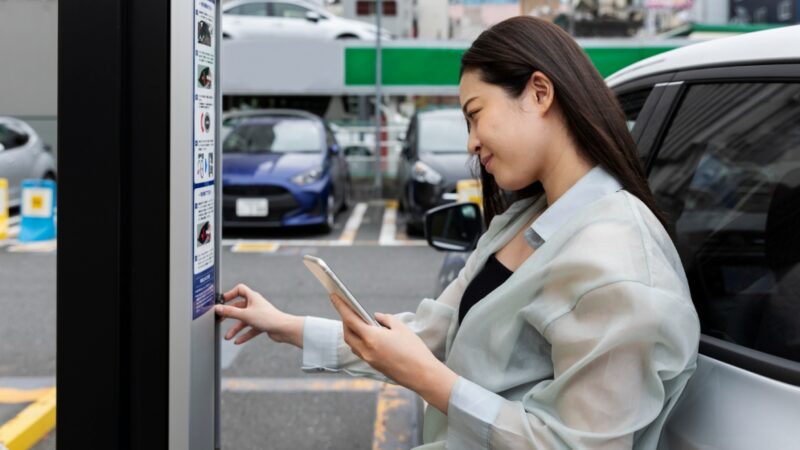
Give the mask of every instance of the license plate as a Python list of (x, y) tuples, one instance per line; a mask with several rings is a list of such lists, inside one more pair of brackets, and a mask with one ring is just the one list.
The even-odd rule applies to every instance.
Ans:
[(268, 214), (268, 200), (265, 198), (259, 198), (251, 199), (239, 198), (236, 202), (236, 215), (242, 217), (266, 217)]

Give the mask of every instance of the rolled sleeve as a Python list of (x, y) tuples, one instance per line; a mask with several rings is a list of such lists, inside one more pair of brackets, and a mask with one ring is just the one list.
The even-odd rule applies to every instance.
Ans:
[(452, 390), (448, 406), (448, 418), (447, 447), (461, 449), (481, 449), (490, 448), (491, 426), (495, 420), (504, 400), (498, 395), (460, 376)]
[(341, 322), (333, 320), (308, 316), (304, 322), (303, 337), (303, 359), (302, 370), (311, 372), (334, 371), (338, 368), (337, 348), (343, 334)]

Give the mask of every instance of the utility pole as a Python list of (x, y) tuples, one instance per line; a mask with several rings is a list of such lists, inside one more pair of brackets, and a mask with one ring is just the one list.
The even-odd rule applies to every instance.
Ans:
[(378, 196), (382, 197), (382, 166), (381, 143), (381, 94), (382, 72), (381, 20), (382, 12), (382, 0), (375, 0), (376, 14), (376, 24), (377, 28), (376, 37), (376, 66), (375, 81), (376, 85), (375, 102), (375, 117), (376, 121), (375, 138), (375, 181), (374, 188)]

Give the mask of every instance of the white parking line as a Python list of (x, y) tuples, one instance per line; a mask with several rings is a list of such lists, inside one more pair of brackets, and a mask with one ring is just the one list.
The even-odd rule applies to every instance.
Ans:
[(263, 240), (241, 239), (223, 239), (220, 245), (225, 246), (234, 247), (241, 244), (252, 243), (256, 243), (260, 245), (268, 246), (270, 245), (282, 247), (307, 247), (334, 246), (339, 241), (329, 240)]
[[(310, 239), (286, 239), (264, 240), (240, 239), (221, 239), (222, 246), (232, 247), (232, 252), (254, 252), (261, 253), (274, 252), (281, 247), (325, 247), (402, 246), (427, 246), (427, 241), (420, 239), (410, 239), (403, 233), (397, 233), (397, 216), (398, 204), (396, 200), (381, 201), (361, 202), (356, 204), (339, 238), (335, 240), (325, 239), (314, 240)], [(385, 207), (380, 233), (378, 240), (355, 240), (366, 212), (369, 206), (381, 206)]]
[(340, 245), (352, 245), (362, 221), (364, 215), (367, 209), (367, 204), (362, 202), (356, 205), (346, 223), (343, 231), (338, 241)]
[(382, 246), (388, 246), (397, 245), (396, 237), (395, 237), (397, 229), (396, 225), (398, 202), (395, 200), (386, 201), (379, 240), (379, 244)]
[(57, 248), (57, 242), (54, 238), (53, 240), (21, 243), (17, 243), (9, 246), (7, 251), (14, 253), (47, 253), (55, 251)]

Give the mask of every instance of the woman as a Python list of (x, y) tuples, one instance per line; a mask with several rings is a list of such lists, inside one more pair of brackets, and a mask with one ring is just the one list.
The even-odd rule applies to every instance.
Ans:
[(650, 193), (623, 115), (612, 93), (576, 43), (555, 25), (530, 17), (515, 17), (482, 33), (463, 57), (459, 98), (469, 126), (468, 151), (479, 159), (488, 228), (456, 280), (436, 300), (424, 299), (415, 313), (375, 316), (386, 328), (368, 327), (334, 295), (331, 299), (343, 322), (281, 313), (259, 295), (242, 285), (225, 294), (226, 301), (244, 297), (232, 306), (218, 307), (219, 315), (241, 320), (227, 333), (228, 340), (248, 325), (253, 328), (235, 341), (240, 344), (265, 331), (272, 339), (304, 347), (303, 370), (342, 371), (355, 375), (389, 379), (419, 393), (429, 404), (425, 416), (422, 448), (476, 449), (483, 448), (655, 448), (666, 418), (695, 367), (700, 328), (679, 259)]

